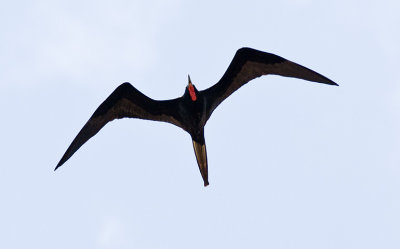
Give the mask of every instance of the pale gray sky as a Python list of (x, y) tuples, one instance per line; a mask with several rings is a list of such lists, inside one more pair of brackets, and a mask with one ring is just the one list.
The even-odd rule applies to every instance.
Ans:
[[(2, 113), (0, 128), (0, 248), (14, 249), (113, 248), (305, 248), (310, 249), (341, 248), (400, 248), (400, 83), (397, 75), (400, 57), (399, 2), (395, 1), (328, 1), (296, 0), (274, 1), (42, 1), (3, 1), (0, 10), (0, 102)], [(122, 82), (128, 81), (148, 96), (157, 99), (175, 98), (183, 94), (189, 72), (197, 89), (205, 89), (219, 80), (237, 49), (246, 46), (277, 54), (317, 71), (340, 84), (336, 87), (273, 76), (262, 77), (243, 87), (217, 108), (206, 127), (210, 186), (204, 189), (189, 134), (169, 124), (130, 119), (116, 121), (109, 124), (87, 143), (57, 172), (52, 171), (74, 137), (101, 102)]]

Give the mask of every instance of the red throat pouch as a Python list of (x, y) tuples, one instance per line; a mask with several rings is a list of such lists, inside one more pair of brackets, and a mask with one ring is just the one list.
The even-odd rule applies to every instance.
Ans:
[(193, 85), (189, 85), (188, 90), (189, 88), (189, 93), (192, 100), (192, 101), (196, 101), (197, 98)]

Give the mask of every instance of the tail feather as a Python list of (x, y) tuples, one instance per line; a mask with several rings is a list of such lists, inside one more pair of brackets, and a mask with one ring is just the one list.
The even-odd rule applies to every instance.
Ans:
[(207, 155), (205, 142), (204, 144), (199, 143), (194, 140), (192, 140), (193, 142), (193, 146), (195, 154), (199, 168), (201, 174), (204, 182), (204, 186), (205, 186), (209, 185), (208, 178), (208, 170)]

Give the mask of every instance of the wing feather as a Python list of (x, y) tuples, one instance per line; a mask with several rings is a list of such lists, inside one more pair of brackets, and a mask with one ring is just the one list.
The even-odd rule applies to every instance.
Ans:
[(226, 72), (224, 74), (218, 83), (207, 89), (202, 92), (207, 100), (207, 120), (211, 115), (212, 113), (218, 105), (235, 91), (248, 82), (260, 76), (271, 74), (302, 79), (310, 81), (332, 85), (337, 85), (336, 83), (322, 75), (314, 71), (276, 55), (249, 48), (241, 48), (236, 53)]
[(130, 84), (126, 82), (117, 87), (114, 91), (96, 110), (75, 138), (57, 165), (55, 170), (63, 164), (86, 142), (95, 135), (109, 122), (113, 120), (127, 117), (167, 122), (174, 124), (181, 127), (181, 123), (178, 121), (179, 116), (175, 114), (178, 106), (179, 99), (168, 100), (164, 101), (156, 101), (144, 95)]

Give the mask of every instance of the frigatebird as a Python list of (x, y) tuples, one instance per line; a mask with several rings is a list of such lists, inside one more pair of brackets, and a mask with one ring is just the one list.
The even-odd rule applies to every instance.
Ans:
[(314, 71), (276, 55), (249, 48), (240, 48), (236, 53), (228, 68), (222, 77), (217, 83), (205, 90), (198, 91), (188, 75), (188, 84), (182, 97), (169, 100), (154, 100), (148, 97), (126, 82), (117, 87), (112, 93), (96, 110), (75, 138), (57, 165), (55, 170), (62, 165), (87, 141), (99, 132), (101, 128), (114, 119), (129, 118), (135, 118), (167, 122), (176, 125), (190, 134), (198, 166), (205, 186), (209, 185), (208, 178), (208, 167), (206, 147), (204, 135), (204, 126), (217, 106), (235, 91), (248, 82), (260, 76), (270, 74), (297, 78), (309, 81), (333, 85), (338, 85), (326, 77)]

